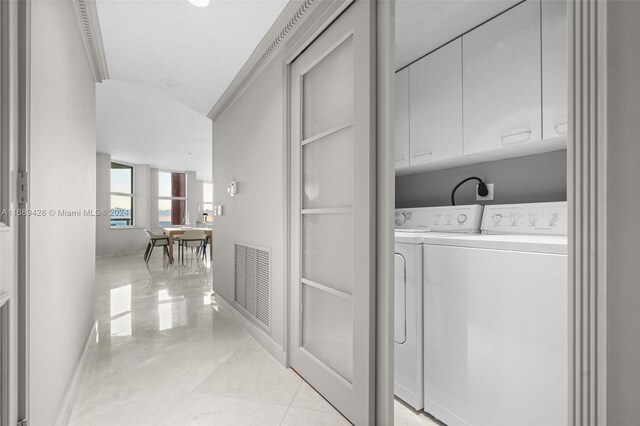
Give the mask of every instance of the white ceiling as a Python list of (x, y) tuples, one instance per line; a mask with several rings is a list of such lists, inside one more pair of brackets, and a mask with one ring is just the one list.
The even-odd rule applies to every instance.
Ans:
[(97, 151), (111, 154), (113, 159), (136, 164), (148, 164), (161, 169), (195, 171), (199, 180), (211, 181), (212, 169), (212, 124), (211, 120), (169, 96), (159, 89), (110, 80), (97, 85), (96, 100), (97, 132)]
[(396, 69), (402, 68), (419, 58), (513, 6), (523, 0), (397, 0), (396, 7)]
[(286, 0), (212, 0), (209, 6), (202, 8), (193, 6), (186, 0), (98, 0), (98, 10), (110, 76), (114, 80), (159, 88), (204, 115), (209, 112), (285, 6)]
[[(112, 155), (123, 161), (179, 170), (196, 170), (200, 179), (211, 180), (211, 122), (205, 118), (287, 3), (283, 0), (212, 0), (206, 8), (195, 7), (186, 0), (98, 0), (98, 11), (109, 72), (111, 80), (98, 85), (98, 150)], [(191, 156), (186, 157), (186, 152), (193, 152)]]

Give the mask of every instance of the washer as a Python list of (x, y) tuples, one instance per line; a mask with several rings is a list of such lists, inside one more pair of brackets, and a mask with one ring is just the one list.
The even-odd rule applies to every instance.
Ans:
[(555, 425), (567, 423), (568, 356), (567, 241), (566, 234), (567, 212), (566, 203), (490, 206), (485, 207), (481, 235), (451, 236), (427, 235), (423, 237), (424, 325), (424, 410), (448, 425), (488, 424), (495, 425)]
[[(464, 233), (479, 232), (482, 213), (482, 206), (465, 206), (405, 209), (396, 209), (395, 266), (394, 357), (394, 394), (417, 410), (422, 409), (424, 401), (423, 340), (423, 238), (428, 235), (438, 235), (442, 237)], [(444, 230), (449, 232), (434, 232)]]

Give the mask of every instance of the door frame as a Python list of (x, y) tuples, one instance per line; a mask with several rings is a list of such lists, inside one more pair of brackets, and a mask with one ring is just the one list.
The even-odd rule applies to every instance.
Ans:
[(567, 186), (569, 213), (568, 269), (569, 275), (569, 425), (588, 425), (607, 424), (607, 262), (608, 258), (607, 235), (607, 182), (608, 170), (607, 153), (609, 149), (607, 129), (607, 10), (611, 1), (591, 0), (567, 0), (568, 34), (568, 107), (569, 113)]
[[(30, 298), (29, 293), (29, 217), (24, 215), (17, 218), (17, 287), (18, 349), (18, 385), (17, 418), (20, 425), (28, 421), (30, 412), (29, 335)], [(17, 162), (19, 171), (27, 172), (27, 188), (29, 184), (28, 179), (30, 151), (31, 77), (31, 0), (18, 0), (17, 5), (17, 47), (18, 75), (17, 79), (18, 87), (17, 93), (18, 97)], [(18, 208), (28, 208), (28, 203), (21, 202), (16, 195), (15, 203)]]

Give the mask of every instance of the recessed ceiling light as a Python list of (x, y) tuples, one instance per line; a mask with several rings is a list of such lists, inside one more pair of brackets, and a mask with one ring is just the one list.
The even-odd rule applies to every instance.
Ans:
[(180, 83), (177, 81), (172, 79), (164, 78), (165, 79), (160, 79), (158, 80), (158, 84), (163, 88), (167, 89), (171, 89), (176, 88), (180, 86)]
[(211, 0), (188, 0), (190, 1), (188, 2), (197, 7), (205, 7), (209, 5), (210, 1)]

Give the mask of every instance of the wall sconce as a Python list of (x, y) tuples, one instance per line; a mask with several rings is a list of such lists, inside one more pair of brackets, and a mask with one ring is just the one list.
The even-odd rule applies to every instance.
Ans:
[(228, 185), (227, 190), (230, 196), (232, 197), (237, 194), (238, 190), (238, 183), (235, 181), (233, 181)]

